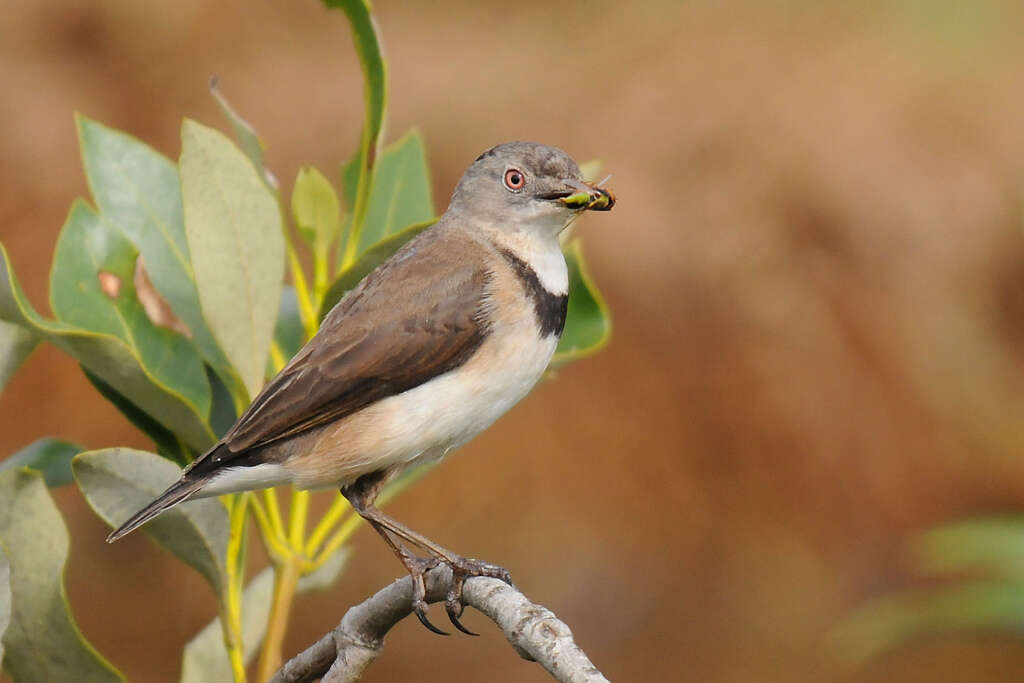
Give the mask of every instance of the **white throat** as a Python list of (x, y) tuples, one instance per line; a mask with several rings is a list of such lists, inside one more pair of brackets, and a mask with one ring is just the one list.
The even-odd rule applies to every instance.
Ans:
[(493, 242), (499, 247), (507, 249), (529, 266), (536, 274), (539, 281), (548, 292), (557, 295), (568, 294), (568, 273), (558, 236), (565, 223), (564, 217), (558, 216), (556, 222), (551, 215), (542, 215), (520, 222), (513, 228), (507, 227), (490, 231)]

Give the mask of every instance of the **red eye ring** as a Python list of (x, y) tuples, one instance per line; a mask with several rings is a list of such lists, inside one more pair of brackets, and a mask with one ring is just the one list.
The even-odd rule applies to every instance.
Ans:
[(511, 168), (506, 171), (503, 178), (504, 185), (511, 191), (517, 191), (522, 189), (526, 183), (525, 175), (519, 170), (514, 168)]

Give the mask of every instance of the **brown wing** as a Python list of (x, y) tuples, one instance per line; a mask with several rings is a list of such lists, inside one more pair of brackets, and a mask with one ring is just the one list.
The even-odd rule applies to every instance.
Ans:
[(229, 451), (212, 454), (216, 462), (350, 414), (374, 402), (415, 387), (464, 363), (489, 333), (480, 313), (489, 276), (478, 253), (465, 254), (466, 245), (434, 235), (432, 240), (414, 239), (366, 278), (333, 308), (317, 334), (253, 401), (222, 441)]

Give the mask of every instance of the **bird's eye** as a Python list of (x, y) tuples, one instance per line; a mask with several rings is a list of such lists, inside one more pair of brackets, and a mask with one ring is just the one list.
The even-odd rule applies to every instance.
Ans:
[(513, 191), (517, 191), (521, 189), (525, 186), (526, 179), (524, 174), (517, 169), (512, 168), (506, 171), (504, 175), (504, 183), (507, 189)]

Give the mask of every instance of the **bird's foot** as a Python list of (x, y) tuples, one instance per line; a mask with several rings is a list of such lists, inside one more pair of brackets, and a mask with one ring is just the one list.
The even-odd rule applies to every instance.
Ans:
[(462, 595), (465, 581), (469, 577), (481, 576), (499, 579), (512, 586), (510, 574), (508, 570), (500, 566), (474, 559), (458, 557), (454, 561), (442, 560), (451, 567), (453, 574), (453, 580), (445, 601), (446, 612), (453, 625), (459, 630), (469, 635), (478, 635), (462, 625), (459, 619), (463, 611)]
[(450, 634), (438, 628), (431, 623), (427, 616), (428, 605), (425, 599), (426, 594), (424, 574), (440, 564), (440, 560), (434, 557), (419, 557), (403, 553), (401, 557), (403, 563), (410, 575), (413, 587), (412, 609), (419, 620), (427, 629), (437, 634), (446, 636)]

